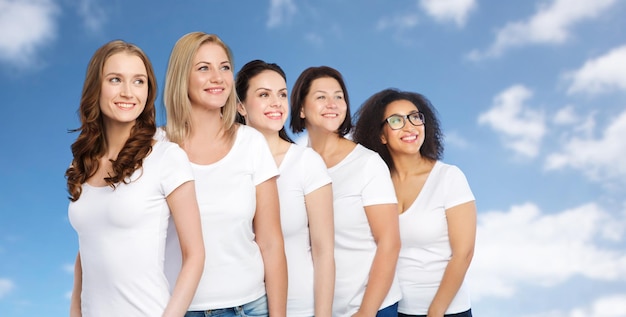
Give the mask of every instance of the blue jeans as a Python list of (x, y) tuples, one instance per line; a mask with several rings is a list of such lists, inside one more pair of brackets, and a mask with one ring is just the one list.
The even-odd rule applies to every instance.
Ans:
[(398, 308), (398, 304), (396, 301), (396, 303), (380, 310), (377, 312), (376, 317), (397, 317), (398, 315), (398, 311), (397, 313)]
[(184, 317), (248, 317), (246, 316), (253, 317), (268, 317), (269, 315), (266, 294), (260, 298), (249, 303), (239, 306), (234, 307), (217, 309), (202, 311), (188, 311)]
[[(471, 309), (468, 310), (464, 312), (449, 314), (445, 314), (444, 317), (472, 317)], [(399, 313), (398, 313), (397, 317), (426, 317), (426, 315), (410, 315)]]

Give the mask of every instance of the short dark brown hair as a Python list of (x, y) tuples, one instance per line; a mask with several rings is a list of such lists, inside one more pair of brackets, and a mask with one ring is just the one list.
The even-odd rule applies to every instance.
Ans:
[(305, 130), (305, 120), (299, 116), (306, 97), (310, 91), (310, 88), (313, 81), (320, 78), (333, 78), (338, 82), (343, 92), (345, 101), (347, 106), (346, 115), (344, 121), (336, 131), (338, 135), (343, 137), (351, 131), (352, 127), (350, 106), (348, 92), (343, 77), (340, 72), (333, 68), (326, 66), (321, 66), (317, 67), (309, 67), (302, 72), (295, 82), (291, 93), (290, 102), (291, 113), (290, 126), (293, 133), (299, 133)]

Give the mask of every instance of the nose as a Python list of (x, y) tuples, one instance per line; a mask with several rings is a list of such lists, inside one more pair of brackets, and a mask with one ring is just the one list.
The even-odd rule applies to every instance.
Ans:
[(219, 83), (223, 82), (223, 75), (220, 71), (219, 69), (215, 69), (211, 71), (210, 81), (215, 83)]
[(270, 102), (270, 107), (276, 108), (281, 106), (282, 105), (282, 101), (280, 97), (276, 95), (271, 95)]
[(331, 98), (330, 98), (326, 104), (326, 108), (328, 108), (332, 109), (337, 108), (337, 103), (335, 99)]
[(131, 83), (124, 83), (122, 86), (122, 88), (120, 94), (123, 97), (131, 97), (132, 95)]

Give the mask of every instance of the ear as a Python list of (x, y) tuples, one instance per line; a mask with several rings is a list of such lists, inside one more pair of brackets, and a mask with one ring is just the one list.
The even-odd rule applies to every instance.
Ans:
[(237, 105), (237, 109), (240, 115), (244, 117), (247, 115), (247, 110), (246, 112), (244, 105), (243, 107), (243, 103), (239, 102)]
[(302, 107), (300, 110), (300, 115), (299, 115), (301, 119), (305, 119), (304, 109)]
[(381, 143), (386, 145), (387, 143), (386, 136), (385, 138), (384, 134), (381, 133), (380, 137)]

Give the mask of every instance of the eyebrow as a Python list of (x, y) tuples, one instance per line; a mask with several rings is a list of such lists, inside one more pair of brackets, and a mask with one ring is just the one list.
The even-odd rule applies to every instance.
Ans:
[[(264, 90), (273, 91), (272, 89), (263, 87), (260, 87), (258, 88), (254, 91)], [(276, 91), (280, 91), (279, 92), (284, 90), (285, 91), (288, 89), (285, 87), (283, 88), (281, 88)]]
[[(124, 74), (122, 73), (114, 72), (110, 72), (102, 75), (105, 77), (107, 77), (113, 75), (117, 76), (124, 77)], [(135, 74), (133, 74), (129, 77), (143, 77), (147, 78), (148, 77), (147, 74), (139, 73)]]

